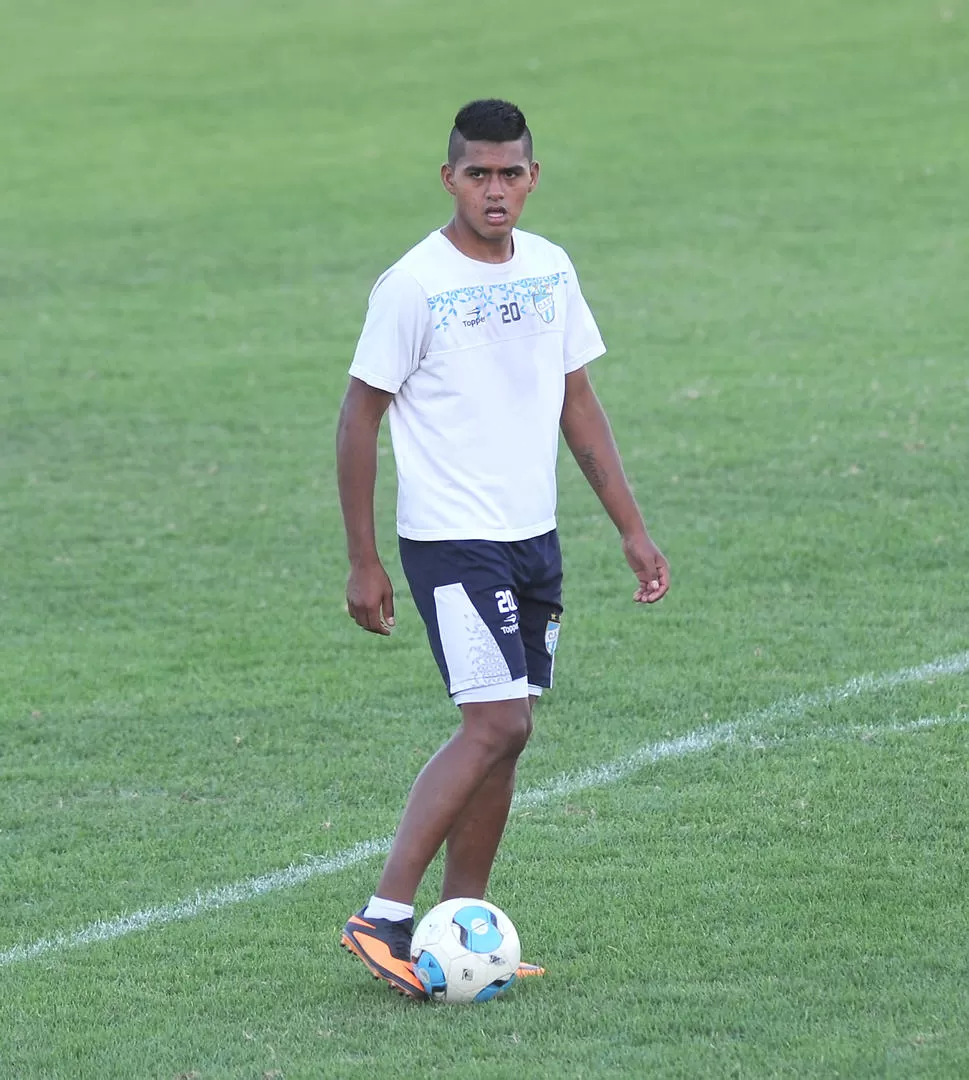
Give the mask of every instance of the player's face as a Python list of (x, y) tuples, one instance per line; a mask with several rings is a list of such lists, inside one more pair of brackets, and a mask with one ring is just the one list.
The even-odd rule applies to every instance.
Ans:
[(443, 185), (455, 199), (455, 221), (462, 230), (468, 229), (485, 242), (501, 244), (506, 241), (520, 216), (526, 199), (538, 182), (539, 164), (531, 161), (525, 151), (522, 140), (498, 143), (478, 141), (467, 141), (462, 157), (452, 165), (444, 164), (441, 172)]

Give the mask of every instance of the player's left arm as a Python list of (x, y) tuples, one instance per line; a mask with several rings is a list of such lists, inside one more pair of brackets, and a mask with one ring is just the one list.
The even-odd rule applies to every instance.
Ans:
[(608, 419), (583, 366), (565, 376), (565, 397), (560, 423), (565, 440), (583, 473), (620, 533), (625, 558), (639, 581), (633, 600), (642, 603), (652, 603), (662, 598), (669, 589), (668, 562), (650, 538), (641, 512), (624, 472), (621, 459)]

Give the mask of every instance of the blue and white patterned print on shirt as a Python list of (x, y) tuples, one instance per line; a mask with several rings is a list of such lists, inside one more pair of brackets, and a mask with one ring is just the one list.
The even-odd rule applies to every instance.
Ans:
[(545, 323), (550, 323), (555, 319), (554, 286), (568, 284), (569, 272), (564, 271), (542, 276), (524, 278), (514, 281), (465, 287), (444, 292), (428, 297), (428, 305), (432, 316), (435, 320), (434, 330), (447, 330), (451, 318), (466, 317), (467, 305), (475, 305), (478, 309), (476, 317), (483, 322), (491, 315), (499, 313), (501, 306), (514, 302), (519, 304), (522, 313), (541, 317)]

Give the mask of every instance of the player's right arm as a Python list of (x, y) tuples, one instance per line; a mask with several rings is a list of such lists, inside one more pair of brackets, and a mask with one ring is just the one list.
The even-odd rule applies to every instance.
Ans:
[(393, 586), (379, 558), (376, 543), (374, 517), (374, 497), (377, 469), (377, 441), (380, 424), (393, 396), (352, 376), (340, 410), (337, 434), (337, 468), (339, 493), (346, 534), (350, 568), (347, 585), (347, 605), (350, 616), (363, 628), (374, 633), (389, 635), (394, 624)]
[(346, 532), (350, 569), (347, 586), (347, 605), (350, 616), (369, 632), (388, 635), (394, 624), (393, 587), (377, 553), (374, 520), (374, 498), (377, 467), (377, 439), (381, 421), (395, 394), (419, 364), (430, 336), (430, 321), (426, 294), (411, 274), (392, 269), (380, 277), (370, 295), (367, 315), (350, 370), (350, 381), (340, 412), (337, 436), (337, 465), (339, 493)]

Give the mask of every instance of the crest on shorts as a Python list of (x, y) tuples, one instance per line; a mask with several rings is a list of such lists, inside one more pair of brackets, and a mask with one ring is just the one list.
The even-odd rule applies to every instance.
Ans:
[(534, 290), (531, 295), (536, 312), (542, 318), (545, 323), (550, 324), (555, 320), (555, 312), (554, 293), (551, 286), (545, 285)]
[(546, 627), (545, 636), (545, 645), (547, 652), (550, 657), (554, 657), (558, 641), (560, 629), (560, 615), (557, 613), (552, 613), (549, 617)]

